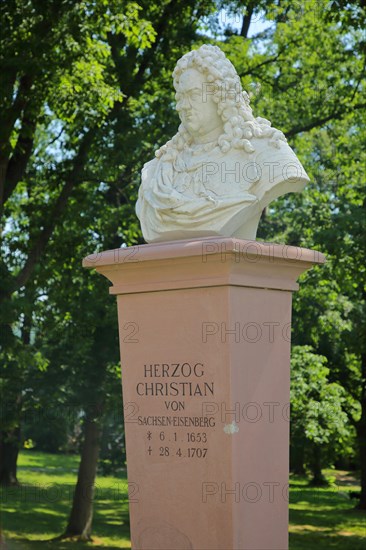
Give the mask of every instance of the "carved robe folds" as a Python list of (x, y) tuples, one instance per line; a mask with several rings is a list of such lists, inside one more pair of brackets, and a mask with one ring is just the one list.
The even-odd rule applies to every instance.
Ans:
[(187, 147), (179, 152), (169, 150), (160, 157), (145, 164), (136, 208), (145, 240), (151, 242), (212, 236), (234, 237), (251, 240), (255, 239), (258, 225), (262, 210), (273, 200), (286, 193), (301, 191), (309, 180), (304, 169), (287, 142), (279, 140), (274, 145), (267, 139), (254, 139), (252, 142), (255, 152), (248, 153), (242, 150), (232, 149), (227, 153), (223, 153), (216, 143)]

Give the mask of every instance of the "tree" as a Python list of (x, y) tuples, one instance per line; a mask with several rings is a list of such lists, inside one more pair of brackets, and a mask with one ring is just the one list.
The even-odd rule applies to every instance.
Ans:
[(315, 354), (310, 346), (294, 346), (292, 350), (291, 369), (291, 448), (296, 458), (301, 457), (297, 465), (300, 471), (303, 464), (308, 465), (312, 473), (312, 484), (319, 486), (327, 482), (322, 474), (322, 468), (333, 464), (334, 458), (350, 437), (348, 427), (348, 417), (342, 406), (346, 399), (346, 393), (342, 386), (328, 380), (330, 369), (326, 367), (327, 359), (323, 356)]

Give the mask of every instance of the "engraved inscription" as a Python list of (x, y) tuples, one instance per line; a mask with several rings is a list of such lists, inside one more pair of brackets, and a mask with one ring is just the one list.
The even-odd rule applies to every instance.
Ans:
[[(178, 362), (176, 363), (149, 363), (141, 366), (141, 378), (136, 384), (135, 390), (139, 411), (137, 415), (137, 425), (144, 428), (144, 435), (146, 456), (158, 460), (205, 459), (209, 453), (209, 438), (210, 432), (215, 426), (215, 418), (211, 416), (202, 416), (202, 400), (213, 397), (215, 392), (214, 381), (208, 378), (204, 364), (200, 362)], [(158, 407), (154, 407), (155, 414), (148, 414), (152, 398), (158, 404), (160, 411), (156, 414)]]

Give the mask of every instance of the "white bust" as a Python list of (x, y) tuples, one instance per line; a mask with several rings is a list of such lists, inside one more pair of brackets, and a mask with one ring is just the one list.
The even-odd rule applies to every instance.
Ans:
[(179, 60), (173, 73), (174, 85), (176, 93), (177, 108), (181, 121), (177, 134), (156, 152), (156, 158), (144, 165), (136, 210), (145, 240), (151, 242), (212, 236), (231, 236), (244, 239), (254, 240), (262, 210), (273, 200), (286, 193), (301, 191), (309, 179), (301, 164), (288, 144), (282, 132), (273, 128), (268, 120), (253, 116), (248, 96), (242, 89), (239, 77), (233, 65), (218, 47), (204, 44), (197, 50), (191, 51)]

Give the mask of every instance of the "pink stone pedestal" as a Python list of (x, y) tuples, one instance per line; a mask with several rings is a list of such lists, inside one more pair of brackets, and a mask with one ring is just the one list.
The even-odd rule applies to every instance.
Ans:
[(109, 251), (87, 257), (82, 265), (98, 270), (112, 282), (111, 293), (117, 295), (118, 307), (130, 505), (132, 548), (143, 550), (238, 550), (284, 550), (288, 548), (288, 513), (290, 342), (292, 292), (298, 288), (296, 281), (300, 273), (325, 260), (321, 253), (299, 248), (227, 238), (210, 238), (145, 245)]

